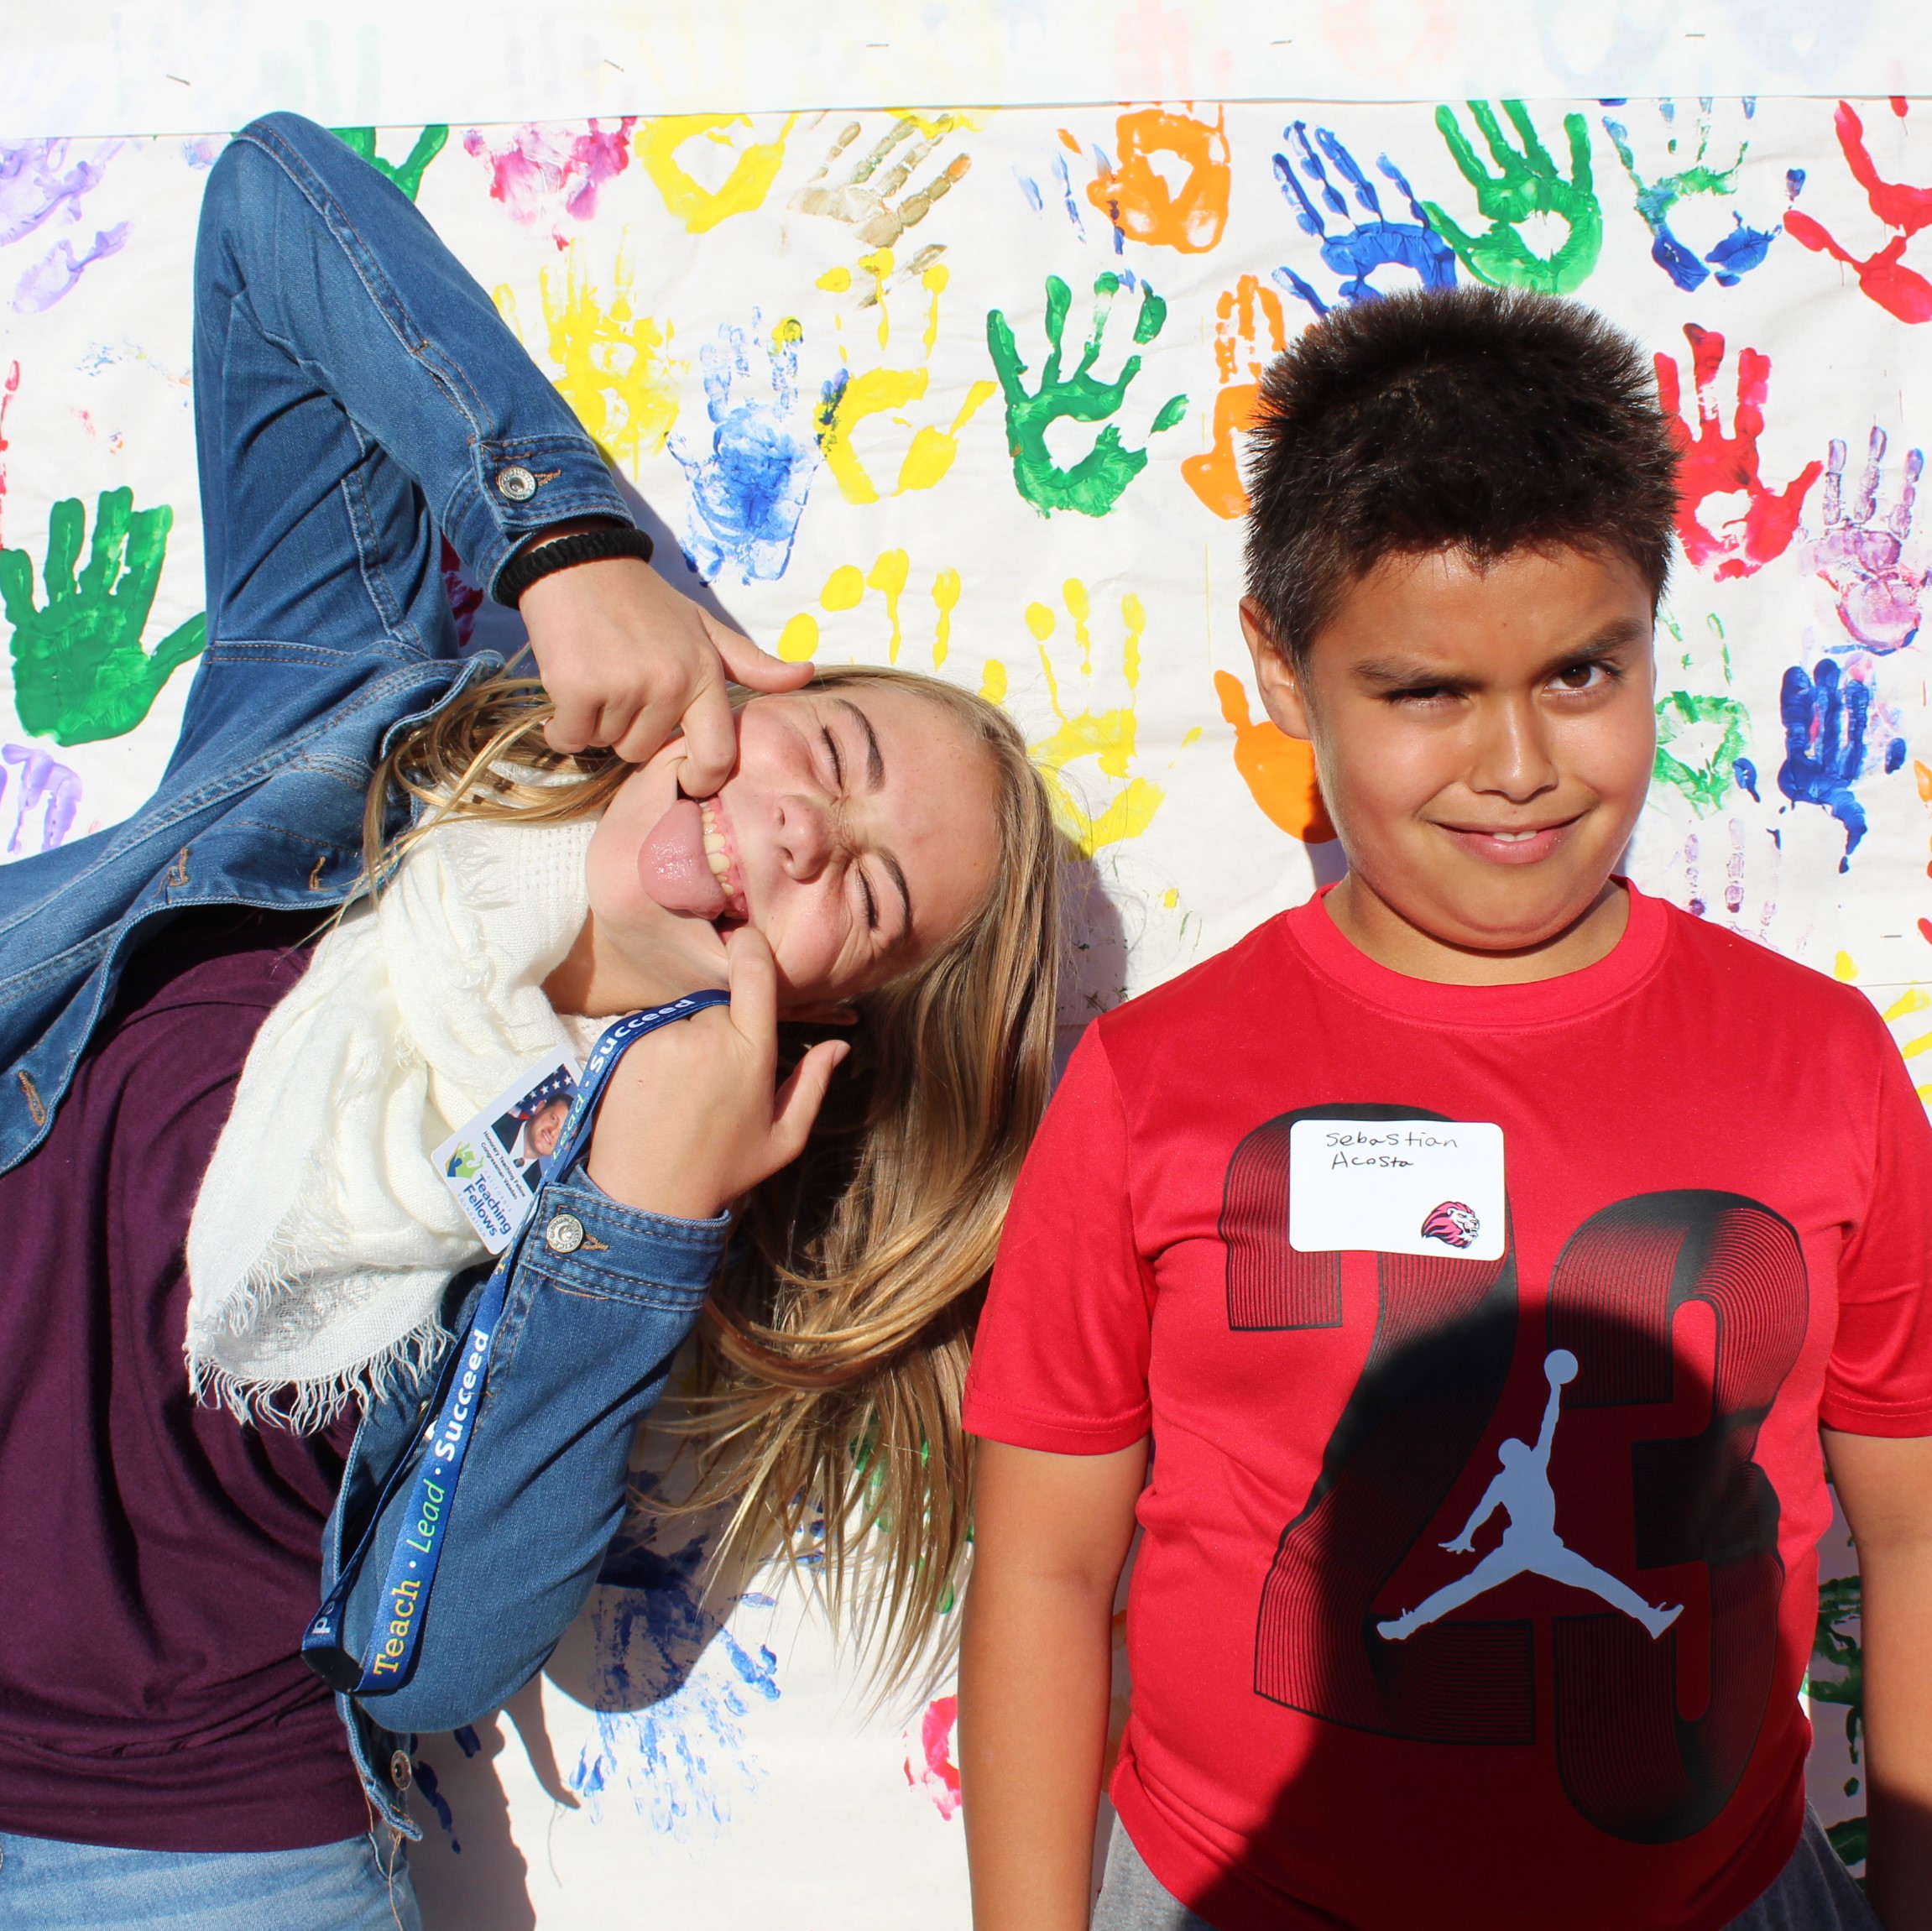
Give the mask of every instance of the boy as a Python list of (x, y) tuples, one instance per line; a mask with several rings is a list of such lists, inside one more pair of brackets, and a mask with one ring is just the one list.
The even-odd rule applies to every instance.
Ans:
[(1932, 1236), (1932, 1132), (1886, 1031), (1859, 994), (1635, 891), (1613, 873), (1642, 807), (1654, 754), (1652, 636), (1675, 506), (1672, 443), (1639, 352), (1588, 311), (1542, 298), (1465, 289), (1337, 310), (1270, 371), (1255, 460), (1244, 627), (1270, 716), (1309, 741), (1350, 874), (1329, 892), (1089, 1029), (1031, 1153), (1010, 1219), (967, 1389), (967, 1425), (983, 1438), (962, 1689), (963, 1762), (978, 1931), (1076, 1931), (1086, 1923), (1117, 1575), (1140, 1521), (1128, 1628), (1134, 1703), (1110, 1788), (1119, 1816), (1094, 1926), (1256, 1931), (1667, 1931), (1871, 1925), (1868, 1908), (1803, 1806), (1807, 1728), (1798, 1699), (1816, 1614), (1815, 1543), (1830, 1520), (1819, 1430), (1862, 1556), (1872, 1902), (1890, 1931), (1932, 1928), (1932, 1331), (1923, 1279)]

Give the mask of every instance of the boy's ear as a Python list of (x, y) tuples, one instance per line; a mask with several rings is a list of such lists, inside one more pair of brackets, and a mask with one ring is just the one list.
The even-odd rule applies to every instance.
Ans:
[(1261, 702), (1271, 721), (1287, 736), (1305, 741), (1312, 738), (1307, 706), (1299, 679), (1286, 650), (1277, 644), (1266, 613), (1253, 598), (1244, 598), (1240, 608), (1240, 627), (1251, 654)]

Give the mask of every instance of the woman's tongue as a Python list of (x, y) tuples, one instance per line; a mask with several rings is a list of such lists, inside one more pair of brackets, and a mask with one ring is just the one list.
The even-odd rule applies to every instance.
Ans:
[(640, 847), (637, 862), (640, 880), (646, 895), (665, 909), (710, 921), (723, 915), (728, 903), (727, 890), (712, 870), (703, 848), (703, 824), (699, 804), (681, 797), (666, 812)]

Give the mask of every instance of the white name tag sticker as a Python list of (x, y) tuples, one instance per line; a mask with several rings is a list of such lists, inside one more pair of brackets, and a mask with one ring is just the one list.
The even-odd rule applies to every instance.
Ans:
[(431, 1156), (455, 1199), (490, 1253), (497, 1255), (509, 1247), (530, 1211), (544, 1176), (542, 1162), (555, 1147), (582, 1075), (572, 1056), (560, 1052), (527, 1067), (516, 1080), (435, 1150)]
[(1289, 1240), (1298, 1252), (1361, 1250), (1495, 1260), (1503, 1255), (1506, 1229), (1503, 1135), (1500, 1125), (1486, 1123), (1338, 1119), (1297, 1120), (1290, 1132)]

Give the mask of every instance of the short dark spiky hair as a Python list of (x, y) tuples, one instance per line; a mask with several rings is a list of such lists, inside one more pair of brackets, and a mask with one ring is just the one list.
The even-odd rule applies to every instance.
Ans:
[(1412, 291), (1337, 308), (1307, 331), (1265, 373), (1248, 462), (1247, 587), (1291, 661), (1301, 661), (1347, 589), (1388, 556), (1456, 551), (1484, 565), (1522, 548), (1573, 547), (1625, 556), (1659, 597), (1666, 582), (1676, 500), (1676, 451), (1647, 357), (1634, 342), (1585, 305), (1539, 294), (1466, 285), (1444, 290)]

